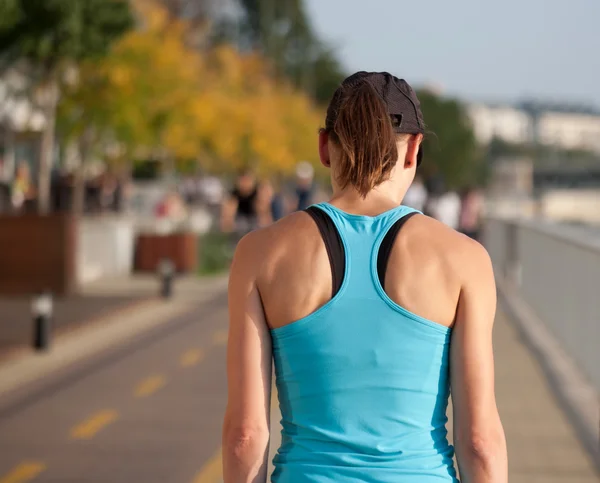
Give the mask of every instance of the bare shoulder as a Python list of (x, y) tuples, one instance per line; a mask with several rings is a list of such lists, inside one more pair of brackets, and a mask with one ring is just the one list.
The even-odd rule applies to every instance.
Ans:
[(491, 261), (487, 251), (482, 244), (462, 234), (429, 216), (421, 215), (412, 218), (406, 225), (410, 230), (410, 237), (408, 237), (416, 247), (420, 247), (426, 251), (433, 251), (437, 255), (445, 259), (450, 265), (456, 269), (456, 273), (461, 274), (466, 277), (472, 276), (474, 272), (491, 270)]
[(307, 233), (317, 230), (310, 216), (303, 212), (295, 212), (268, 226), (251, 232), (244, 236), (240, 241), (236, 249), (235, 259), (242, 259), (247, 263), (251, 263), (257, 270), (262, 266), (267, 265), (280, 258), (282, 254), (289, 252), (290, 248), (302, 243), (302, 239), (305, 238)]

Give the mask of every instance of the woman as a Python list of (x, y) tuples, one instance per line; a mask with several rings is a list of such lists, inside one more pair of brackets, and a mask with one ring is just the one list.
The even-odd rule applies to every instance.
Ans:
[(452, 460), (454, 451), (446, 439), (446, 408), (451, 384), (454, 410), (454, 439), (461, 476), (468, 483), (507, 483), (506, 443), (495, 403), (492, 336), (496, 299), (492, 266), (482, 246), (440, 223), (400, 204), (416, 173), (424, 127), (418, 99), (407, 83), (388, 74), (360, 72), (345, 80), (330, 102), (324, 129), (319, 134), (320, 161), (330, 169), (334, 194), (330, 201), (293, 214), (264, 229), (252, 233), (240, 241), (232, 267), (229, 290), (230, 329), (228, 347), (229, 397), (223, 431), (224, 482), (228, 483), (265, 482), (267, 469), (272, 357), (275, 363), (276, 384), (282, 417), (282, 443), (274, 460), (273, 482), (358, 482), (431, 483), (458, 481)]

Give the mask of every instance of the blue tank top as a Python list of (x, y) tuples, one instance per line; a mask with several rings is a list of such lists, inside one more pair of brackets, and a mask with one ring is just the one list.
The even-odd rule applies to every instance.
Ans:
[(348, 214), (327, 203), (315, 205), (327, 213), (337, 228), (343, 243), (346, 259), (343, 281), (339, 290), (330, 301), (309, 316), (271, 331), (277, 388), (282, 418), (282, 443), (273, 461), (275, 469), (271, 480), (275, 483), (335, 482), (400, 483), (427, 483), (458, 482), (453, 463), (453, 447), (447, 442), (446, 413), (449, 394), (449, 351), (450, 329), (412, 313), (392, 301), (381, 285), (377, 271), (377, 256), (382, 239), (397, 220), (417, 210), (402, 206), (373, 217)]

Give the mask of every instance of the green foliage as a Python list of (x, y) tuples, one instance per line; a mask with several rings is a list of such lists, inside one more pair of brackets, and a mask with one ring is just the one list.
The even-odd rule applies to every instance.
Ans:
[(472, 184), (479, 184), (484, 180), (486, 169), (483, 156), (479, 152), (472, 127), (462, 104), (453, 99), (442, 98), (429, 91), (422, 91), (418, 93), (424, 118), (428, 130), (423, 144), (424, 152), (423, 174), (427, 177), (436, 174), (441, 174), (449, 188), (457, 189)]
[(210, 275), (224, 272), (229, 268), (235, 247), (235, 243), (230, 235), (216, 232), (209, 232), (200, 239), (199, 246), (199, 262), (198, 273), (201, 275)]
[(282, 75), (309, 94), (321, 104), (328, 102), (335, 89), (344, 78), (344, 71), (331, 48), (322, 41), (314, 31), (305, 8), (303, 0), (288, 0), (284, 1), (268, 0), (241, 0), (240, 3), (246, 15), (245, 30), (246, 42), (253, 48), (260, 48), (267, 58), (271, 59), (278, 74)]
[(19, 19), (20, 15), (19, 4), (18, 0), (3, 0), (0, 4), (0, 32), (12, 25)]
[(127, 0), (2, 0), (7, 2), (0, 8), (0, 44), (3, 56), (8, 62), (26, 58), (36, 67), (48, 72), (52, 72), (66, 62), (79, 62), (84, 59), (105, 55), (112, 41), (119, 37), (133, 25), (133, 18)]

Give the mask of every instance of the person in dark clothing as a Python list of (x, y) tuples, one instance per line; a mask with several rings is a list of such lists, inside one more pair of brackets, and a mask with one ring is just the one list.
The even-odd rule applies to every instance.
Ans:
[(223, 231), (228, 232), (234, 231), (242, 233), (246, 233), (253, 230), (257, 225), (257, 206), (258, 188), (255, 176), (250, 169), (244, 169), (239, 174), (230, 195), (223, 203), (221, 218), (221, 227)]

